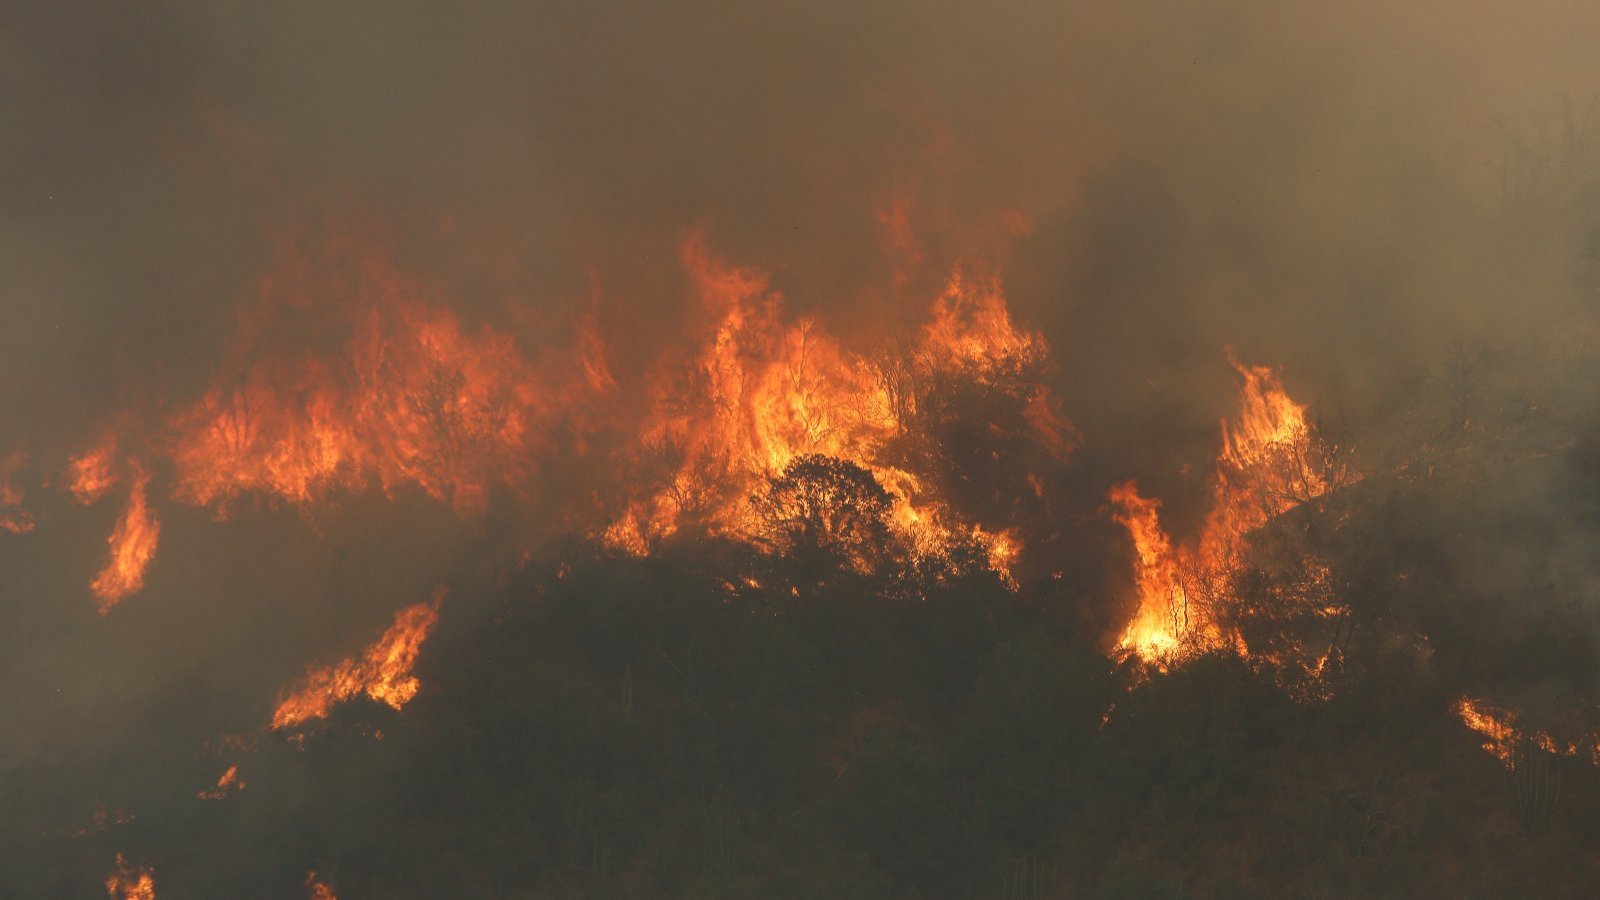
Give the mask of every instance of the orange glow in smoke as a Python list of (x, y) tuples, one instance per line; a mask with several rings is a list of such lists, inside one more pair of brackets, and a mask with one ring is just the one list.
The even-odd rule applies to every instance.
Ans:
[(152, 867), (141, 867), (130, 864), (119, 852), (115, 860), (115, 868), (105, 882), (108, 897), (112, 900), (155, 900), (154, 871)]
[(116, 485), (117, 480), (115, 467), (118, 442), (116, 433), (108, 431), (106, 437), (90, 450), (70, 461), (67, 478), (69, 488), (78, 502), (87, 505), (95, 503)]
[(308, 900), (338, 900), (336, 893), (331, 887), (319, 879), (315, 870), (311, 870), (307, 874), (304, 884), (308, 890)]
[(16, 486), (15, 481), (18, 472), (26, 462), (27, 456), (22, 450), (16, 450), (0, 460), (0, 529), (16, 534), (27, 533), (34, 528), (35, 523), (31, 514), (23, 508), (24, 492)]

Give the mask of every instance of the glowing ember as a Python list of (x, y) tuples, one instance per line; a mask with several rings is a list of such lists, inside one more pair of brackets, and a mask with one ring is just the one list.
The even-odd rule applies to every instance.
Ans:
[(95, 809), (88, 823), (66, 832), (70, 837), (79, 838), (102, 831), (111, 826), (128, 824), (135, 819), (135, 815), (120, 808), (109, 808), (103, 800), (96, 800)]
[(318, 879), (316, 870), (312, 870), (307, 873), (305, 884), (308, 890), (308, 900), (337, 900), (337, 896), (334, 890), (325, 883)]
[(159, 522), (147, 506), (146, 494), (149, 477), (140, 467), (134, 465), (128, 501), (110, 539), (110, 559), (90, 587), (99, 599), (98, 609), (103, 616), (124, 597), (142, 588), (145, 570), (155, 554), (160, 528)]
[(238, 765), (231, 765), (218, 779), (214, 788), (200, 791), (197, 795), (200, 799), (219, 800), (224, 798), (233, 793), (244, 789), (246, 783), (238, 777)]
[(108, 897), (112, 900), (154, 900), (155, 895), (153, 867), (140, 867), (132, 865), (119, 853), (116, 857), (114, 870), (105, 882)]
[(361, 694), (399, 710), (417, 694), (421, 684), (411, 672), (421, 645), (437, 622), (437, 610), (445, 592), (441, 588), (430, 601), (413, 605), (399, 611), (389, 629), (357, 659), (349, 659), (332, 666), (310, 670), (297, 688), (281, 700), (272, 718), (271, 728), (275, 730), (289, 728), (313, 719), (326, 717), (335, 705)]
[(31, 531), (35, 524), (32, 515), (22, 508), (24, 494), (14, 483), (17, 472), (26, 462), (27, 456), (22, 450), (17, 450), (0, 460), (0, 528), (15, 534), (21, 534)]

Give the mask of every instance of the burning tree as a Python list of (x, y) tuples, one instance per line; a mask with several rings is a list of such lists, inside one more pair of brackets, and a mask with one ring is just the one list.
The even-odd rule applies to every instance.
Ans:
[(1283, 653), (1298, 645), (1290, 622), (1310, 616), (1341, 619), (1348, 613), (1330, 590), (1330, 571), (1305, 542), (1279, 541), (1276, 553), (1262, 556), (1256, 539), (1270, 524), (1356, 480), (1339, 445), (1326, 439), (1307, 417), (1305, 407), (1290, 399), (1274, 369), (1241, 364), (1230, 356), (1230, 363), (1241, 378), (1240, 411), (1236, 420), (1222, 422), (1222, 444), (1212, 485), (1212, 505), (1194, 542), (1174, 543), (1159, 521), (1160, 501), (1142, 496), (1132, 481), (1116, 485), (1109, 494), (1115, 520), (1127, 529), (1135, 545), (1138, 609), (1119, 640), (1118, 648), (1149, 663), (1164, 665), (1211, 650), (1225, 649), (1279, 665), (1286, 664), (1320, 674), (1335, 648), (1311, 661), (1304, 652)]
[(793, 560), (796, 570), (820, 578), (843, 567), (866, 575), (899, 555), (889, 523), (896, 497), (885, 489), (867, 469), (843, 459), (816, 454), (797, 457), (778, 475), (769, 477), (764, 488), (750, 499), (760, 541), (774, 554)]

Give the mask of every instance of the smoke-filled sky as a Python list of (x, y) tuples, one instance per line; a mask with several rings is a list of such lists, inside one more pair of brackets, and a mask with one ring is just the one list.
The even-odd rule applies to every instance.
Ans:
[[(1064, 412), (1083, 432), (1083, 483), (1097, 495), (1115, 477), (1171, 478), (1183, 463), (1205, 466), (1235, 391), (1223, 348), (1283, 370), (1291, 392), (1333, 416), (1376, 417), (1395, 381), (1433, 365), (1453, 342), (1571, 340), (1595, 324), (1597, 235), (1572, 225), (1600, 219), (1569, 173), (1595, 155), (1600, 137), (1600, 5), (1579, 0), (1376, 2), (913, 2), (481, 4), (204, 2), (157, 4), (9, 4), (0, 16), (0, 452), (19, 446), (46, 462), (80, 449), (107, 416), (192, 402), (217, 366), (239, 306), (250, 298), (283, 236), (330, 227), (373, 231), (459, 310), (511, 332), (532, 359), (567, 342), (579, 311), (594, 308), (624, 388), (682, 335), (693, 306), (677, 247), (694, 228), (727, 260), (768, 270), (793, 307), (816, 313), (847, 340), (873, 340), (918, 314), (949, 265), (974, 254), (1001, 266), (1014, 316), (1052, 343)], [(105, 507), (24, 548), (0, 549), (6, 678), (35, 684), (20, 715), (0, 717), (0, 761), (32, 762), (76, 741), (103, 751), (150, 717), (176, 717), (193, 688), (265, 696), (325, 646), (294, 638), (296, 629), (368, 634), (382, 614), (457, 573), (472, 543), (420, 512), (417, 533), (343, 549), (316, 543), (293, 520), (243, 523), (210, 538), (203, 512), (169, 513), (165, 542), (185, 542), (195, 571), (170, 584), (164, 609), (126, 616), (113, 634), (92, 616), (81, 583), (98, 564), (115, 510)], [(896, 289), (897, 251), (883, 219), (901, 208), (927, 269)], [(352, 571), (380, 574), (353, 609), (326, 609)], [(269, 672), (248, 671), (232, 654), (255, 641), (274, 649)], [(357, 509), (338, 527), (382, 529), (383, 514)], [(71, 697), (72, 714), (48, 708), (49, 678)], [(210, 721), (173, 741), (204, 739)], [(127, 647), (165, 641), (157, 655)], [(313, 560), (286, 574), (281, 559)], [(252, 556), (260, 541), (285, 551)]]
[(1348, 386), (1367, 368), (1426, 355), (1437, 337), (1555, 329), (1573, 313), (1570, 292), (1553, 290), (1579, 249), (1497, 229), (1511, 189), (1561, 163), (1564, 95), (1579, 129), (1596, 87), (1600, 10), (1575, 2), (1504, 3), (732, 4), (578, 4), (458, 9), (410, 4), (206, 4), (139, 7), (16, 6), (5, 15), (3, 159), (5, 240), (4, 433), (9, 442), (101, 410), (213, 353), (276, 233), (351, 203), (418, 241), (407, 257), (445, 281), (461, 305), (553, 305), (582, 296), (601, 278), (623, 346), (643, 353), (680, 311), (674, 247), (685, 228), (705, 226), (728, 258), (773, 269), (794, 304), (883, 322), (858, 301), (883, 284), (880, 209), (902, 200), (924, 242), (947, 254), (995, 243), (997, 213), (1020, 211), (1033, 226), (1006, 259), (1014, 305), (1049, 332), (1084, 405), (1110, 390), (1125, 407), (1148, 380), (1207, 378), (1226, 391), (1219, 345), (1290, 366), (1290, 380)]

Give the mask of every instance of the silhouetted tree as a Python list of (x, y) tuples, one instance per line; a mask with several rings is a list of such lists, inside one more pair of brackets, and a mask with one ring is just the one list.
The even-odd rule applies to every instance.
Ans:
[(843, 567), (864, 574), (878, 570), (892, 554), (894, 539), (888, 521), (895, 499), (867, 469), (846, 460), (815, 454), (796, 457), (780, 475), (769, 477), (766, 486), (752, 497), (751, 505), (758, 522), (758, 537), (773, 553), (792, 560), (804, 577), (821, 582)]

